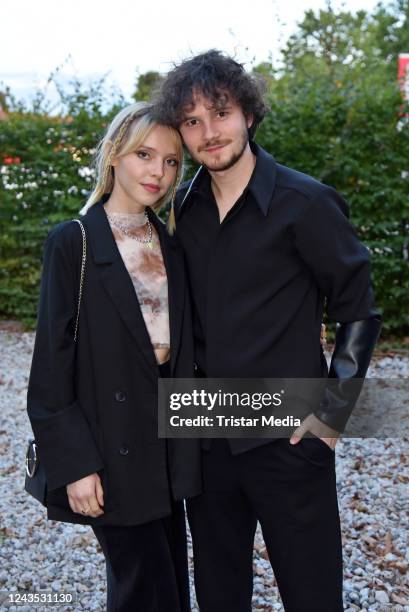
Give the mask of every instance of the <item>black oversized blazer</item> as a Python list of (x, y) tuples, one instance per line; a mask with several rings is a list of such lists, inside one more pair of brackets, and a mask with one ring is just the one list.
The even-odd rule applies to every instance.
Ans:
[[(157, 438), (157, 386), (158, 370), (154, 352), (132, 282), (121, 257), (101, 201), (91, 207), (82, 218), (87, 238), (87, 257), (77, 342), (73, 343), (79, 289), (82, 249), (81, 229), (76, 221), (64, 221), (50, 231), (45, 246), (37, 329), (27, 397), (27, 410), (46, 473), (48, 485), (47, 507), (49, 519), (94, 525), (109, 524), (125, 525), (140, 524), (171, 513), (171, 495), (175, 500), (200, 493), (200, 448), (197, 440), (166, 440)], [(169, 236), (162, 221), (149, 209), (149, 217), (159, 236), (168, 277), (171, 356), (170, 361), (171, 375), (177, 377), (193, 377), (193, 351), (190, 308), (184, 272), (183, 254), (175, 239)], [(104, 490), (105, 514), (98, 518), (87, 517), (70, 511), (65, 485), (95, 472), (99, 472)]]

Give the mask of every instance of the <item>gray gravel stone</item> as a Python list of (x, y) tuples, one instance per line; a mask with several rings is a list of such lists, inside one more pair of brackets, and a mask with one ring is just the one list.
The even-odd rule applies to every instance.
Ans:
[[(0, 330), (0, 550), (0, 590), (26, 588), (32, 590), (59, 588), (77, 593), (81, 605), (65, 606), (64, 612), (83, 610), (105, 611), (105, 565), (103, 555), (89, 527), (47, 521), (42, 507), (24, 493), (24, 456), (27, 439), (32, 435), (25, 407), (25, 397), (34, 338), (33, 333), (8, 333)], [(345, 609), (350, 612), (357, 610), (409, 612), (407, 573), (409, 554), (407, 538), (409, 522), (408, 503), (408, 439), (344, 439), (338, 442), (336, 450), (337, 484), (344, 550), (344, 589)], [(275, 579), (266, 555), (261, 532), (257, 529), (254, 553), (255, 581), (253, 609), (268, 611), (283, 609)], [(368, 375), (378, 378), (409, 377), (409, 357), (394, 355), (373, 361)], [(193, 564), (190, 535), (188, 534), (190, 575), (193, 610), (197, 612), (194, 601)], [(14, 607), (19, 612), (31, 607)], [(401, 598), (395, 603), (394, 596)]]

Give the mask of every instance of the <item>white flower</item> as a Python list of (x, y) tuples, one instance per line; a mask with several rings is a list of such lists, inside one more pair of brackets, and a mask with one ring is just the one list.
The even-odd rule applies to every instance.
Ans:
[(78, 173), (82, 178), (89, 177), (93, 177), (95, 174), (95, 170), (86, 166), (83, 166), (78, 169)]

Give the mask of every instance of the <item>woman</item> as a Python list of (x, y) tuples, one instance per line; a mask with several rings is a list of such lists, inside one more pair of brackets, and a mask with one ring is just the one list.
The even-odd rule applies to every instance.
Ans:
[(45, 248), (37, 331), (29, 383), (27, 409), (47, 478), (47, 518), (91, 525), (105, 555), (107, 571), (108, 611), (176, 612), (190, 610), (183, 498), (200, 493), (200, 450), (196, 440), (159, 440), (157, 426), (157, 377), (193, 377), (193, 354), (190, 312), (181, 251), (156, 214), (175, 192), (180, 179), (183, 151), (179, 133), (154, 121), (152, 104), (139, 102), (125, 108), (115, 117), (98, 149), (96, 186), (82, 211), (87, 247), (86, 263), (77, 338), (74, 342), (82, 257), (82, 230), (74, 220), (60, 223), (49, 233)]

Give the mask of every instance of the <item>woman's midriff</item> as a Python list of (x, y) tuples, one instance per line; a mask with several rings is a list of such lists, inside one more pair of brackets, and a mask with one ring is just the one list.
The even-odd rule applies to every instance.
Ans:
[(155, 348), (155, 353), (156, 359), (158, 364), (161, 364), (165, 362), (169, 359), (170, 352), (169, 348), (157, 348), (156, 350)]

